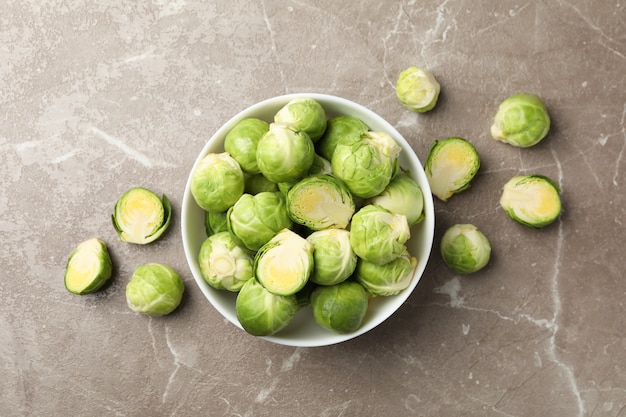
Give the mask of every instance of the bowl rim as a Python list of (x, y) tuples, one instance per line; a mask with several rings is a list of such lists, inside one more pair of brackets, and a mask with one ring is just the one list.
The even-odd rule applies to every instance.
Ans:
[(264, 99), (241, 110), (218, 128), (205, 143), (191, 167), (185, 186), (181, 210), (181, 227), (183, 246), (186, 260), (195, 282), (211, 305), (226, 319), (240, 329), (245, 332), (241, 325), (221, 303), (215, 296), (215, 292), (219, 291), (209, 286), (202, 277), (197, 264), (197, 254), (191, 251), (187, 216), (191, 205), (198, 207), (190, 191), (191, 174), (201, 160), (218, 141), (223, 139), (228, 131), (238, 122), (247, 117), (253, 117), (268, 106), (278, 109), (293, 98), (308, 97), (320, 102), (324, 108), (331, 102), (335, 106), (346, 107), (363, 115), (368, 120), (375, 119), (376, 130), (381, 130), (391, 135), (402, 147), (405, 158), (409, 158), (418, 168), (417, 172), (411, 172), (411, 177), (416, 180), (422, 189), (426, 218), (419, 225), (423, 241), (423, 262), (419, 262), (410, 285), (398, 295), (394, 295), (390, 312), (365, 323), (357, 331), (347, 334), (330, 333), (324, 339), (304, 342), (298, 339), (281, 337), (281, 332), (270, 336), (253, 336), (276, 344), (300, 347), (308, 347), (327, 346), (351, 340), (372, 330), (395, 314), (413, 292), (424, 273), (431, 256), (434, 238), (435, 217), (433, 196), (420, 160), (410, 143), (384, 118), (372, 110), (356, 102), (330, 94), (301, 92), (285, 94)]

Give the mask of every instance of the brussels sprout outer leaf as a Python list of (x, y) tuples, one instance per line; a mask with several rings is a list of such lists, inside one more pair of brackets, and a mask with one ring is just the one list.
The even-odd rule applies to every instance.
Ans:
[(246, 282), (236, 297), (235, 307), (237, 319), (247, 333), (257, 336), (267, 336), (275, 334), (285, 328), (291, 321), (299, 309), (298, 301), (295, 295), (286, 296), (273, 294), (260, 284), (257, 279), (253, 278)]
[(420, 223), (425, 218), (423, 193), (419, 184), (415, 181), (406, 173), (398, 173), (391, 181), (382, 193), (368, 200), (368, 204), (377, 205), (383, 207), (396, 214), (402, 214), (406, 216), (410, 226)]
[(546, 108), (543, 102), (537, 95), (528, 93), (520, 93), (509, 97), (501, 103), (497, 112), (490, 130), (492, 137), (496, 140), (518, 147), (524, 148), (533, 146), (540, 142), (548, 134), (550, 127), (550, 118)]
[(417, 266), (417, 259), (405, 251), (401, 256), (386, 264), (382, 265), (378, 265), (359, 259), (354, 275), (356, 280), (373, 296), (392, 296), (398, 294), (409, 286), (413, 278), (415, 270)]
[(346, 334), (356, 331), (362, 324), (368, 308), (368, 298), (367, 293), (361, 284), (354, 281), (346, 281), (330, 286), (319, 286), (312, 291), (311, 298), (311, 303), (314, 319), (318, 325), (327, 330), (340, 334)]
[(246, 118), (237, 123), (226, 135), (224, 141), (224, 149), (229, 154), (238, 162), (244, 172), (250, 174), (257, 174), (260, 172), (256, 161), (256, 151), (259, 139), (269, 130), (269, 125), (266, 121), (255, 118)]
[(301, 97), (293, 99), (280, 109), (275, 115), (274, 120), (277, 123), (289, 124), (306, 133), (310, 138), (314, 142), (318, 141), (325, 132), (327, 125), (327, 120), (325, 110), (318, 101), (308, 97)]
[(315, 144), (317, 152), (328, 161), (332, 161), (332, 156), (338, 143), (343, 142), (360, 140), (361, 135), (369, 131), (369, 128), (363, 121), (356, 117), (347, 115), (339, 115), (328, 120), (326, 131), (320, 140)]
[(184, 291), (184, 284), (178, 273), (170, 267), (166, 265), (158, 263), (152, 263), (138, 266), (126, 287), (126, 293), (127, 303), (130, 309), (136, 312), (156, 317), (168, 314), (175, 310), (181, 302)]
[(396, 84), (396, 95), (398, 99), (405, 108), (418, 113), (426, 112), (433, 109), (437, 102), (440, 91), (440, 85), (433, 75), (431, 71), (413, 66), (401, 72), (398, 77)]
[(64, 285), (69, 292), (80, 295), (93, 293), (100, 289), (110, 278), (112, 274), (112, 262), (108, 251), (105, 242), (97, 238), (93, 238), (79, 244), (69, 257), (64, 278)]

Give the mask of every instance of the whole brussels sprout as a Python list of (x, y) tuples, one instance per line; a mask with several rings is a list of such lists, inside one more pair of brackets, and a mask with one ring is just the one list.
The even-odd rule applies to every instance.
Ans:
[(323, 328), (336, 333), (345, 334), (353, 332), (359, 329), (362, 324), (368, 309), (368, 296), (366, 291), (361, 284), (350, 280), (329, 286), (319, 286), (314, 289), (311, 295), (311, 303), (314, 320)]
[(547, 134), (550, 128), (550, 118), (546, 108), (543, 102), (537, 95), (528, 93), (519, 93), (505, 99), (500, 105), (491, 127), (491, 134), (494, 139), (514, 146), (524, 148), (533, 146), (540, 142)]
[(396, 94), (398, 99), (405, 108), (418, 113), (425, 112), (433, 109), (437, 103), (440, 90), (440, 85), (433, 75), (431, 71), (413, 66), (408, 68), (400, 73), (396, 83)]
[(272, 192), (279, 191), (278, 184), (271, 181), (259, 173), (259, 174), (250, 175), (246, 177), (245, 182), (245, 187), (244, 192), (250, 194), (254, 195), (263, 192)]
[(288, 124), (292, 125), (298, 130), (304, 131), (310, 138), (314, 142), (318, 141), (322, 136), (327, 127), (327, 118), (324, 108), (314, 99), (307, 97), (299, 97), (291, 100), (278, 111), (274, 118), (274, 123)]
[(350, 232), (344, 229), (327, 229), (314, 232), (306, 238), (313, 247), (313, 253), (314, 265), (310, 280), (315, 283), (321, 285), (333, 285), (344, 281), (352, 275), (357, 265), (357, 257), (352, 248), (350, 242)]
[(389, 134), (382, 132), (375, 132), (367, 131), (358, 141), (340, 142), (336, 147), (332, 157), (331, 163), (334, 175), (344, 181), (354, 196), (362, 198), (369, 198), (379, 194), (383, 191), (397, 172), (399, 155), (402, 149)]
[(191, 175), (190, 184), (190, 190), (197, 204), (206, 211), (211, 211), (218, 212), (225, 211), (229, 208), (237, 201), (244, 191), (245, 184), (243, 171), (237, 161), (227, 153), (223, 153), (210, 153), (200, 160), (198, 164), (194, 169)]
[(405, 215), (410, 226), (420, 223), (425, 218), (424, 207), (424, 200), (422, 190), (418, 183), (405, 173), (398, 173), (391, 181), (382, 193), (368, 200), (368, 204), (377, 205), (383, 207), (394, 213)]
[(64, 284), (66, 289), (71, 293), (80, 295), (93, 293), (100, 289), (110, 278), (112, 274), (112, 262), (105, 242), (97, 238), (92, 238), (79, 244), (74, 251), (70, 254), (66, 267), (66, 271), (64, 277)]
[(205, 218), (205, 231), (208, 236), (224, 231), (228, 231), (227, 220), (227, 212), (204, 212)]
[(315, 144), (317, 152), (323, 157), (328, 160), (332, 160), (332, 156), (336, 147), (339, 142), (360, 140), (361, 135), (369, 131), (369, 127), (360, 119), (354, 116), (346, 115), (339, 115), (328, 120), (326, 131), (320, 140)]
[(329, 160), (317, 154), (316, 153), (313, 163), (310, 168), (307, 174), (309, 176), (313, 175), (326, 174), (332, 174), (332, 166)]
[(266, 121), (255, 118), (247, 118), (238, 122), (226, 135), (224, 141), (224, 145), (225, 151), (233, 157), (239, 164), (242, 170), (248, 174), (258, 174), (260, 171), (257, 164), (256, 157), (257, 146), (260, 139), (269, 129), (269, 125)]
[(408, 250), (405, 250), (399, 257), (390, 262), (383, 265), (378, 265), (359, 259), (354, 275), (356, 280), (373, 296), (390, 296), (398, 294), (409, 286), (413, 278), (415, 269), (417, 265), (417, 259), (409, 254)]
[(284, 329), (292, 320), (299, 308), (298, 301), (295, 295), (283, 296), (285, 295), (277, 295), (270, 292), (254, 278), (246, 282), (236, 297), (235, 307), (237, 319), (247, 333), (257, 336), (270, 336)]
[(145, 244), (153, 242), (161, 236), (167, 229), (169, 225), (171, 217), (171, 205), (167, 197), (164, 194), (161, 199), (151, 191), (142, 187), (135, 187), (125, 192), (118, 200), (115, 206), (112, 216), (112, 222), (120, 240), (124, 242), (139, 244)]
[(354, 214), (351, 224), (350, 233), (350, 243), (357, 256), (371, 263), (381, 265), (392, 261), (402, 254), (406, 249), (405, 244), (410, 237), (410, 228), (405, 215), (395, 214), (380, 206), (366, 205)]
[(442, 238), (440, 248), (442, 257), (446, 265), (451, 269), (462, 274), (467, 274), (475, 272), (486, 266), (490, 259), (491, 251), (491, 247), (489, 242), (485, 235), (475, 226), (471, 224), (455, 224), (447, 229)]
[(166, 265), (158, 263), (150, 263), (138, 267), (134, 272), (130, 281), (126, 287), (126, 297), (128, 306), (133, 311), (152, 316), (162, 316), (170, 313), (176, 309), (181, 302), (184, 291), (184, 284), (178, 273), (173, 269)]
[(285, 196), (279, 192), (262, 192), (255, 195), (243, 194), (239, 200), (229, 209), (227, 215), (228, 229), (233, 235), (237, 239), (247, 248), (252, 251), (257, 251), (275, 235), (283, 229), (292, 227), (293, 223), (287, 212)]
[(515, 176), (505, 184), (500, 201), (501, 206), (510, 218), (527, 227), (534, 229), (540, 229), (550, 224), (556, 220), (561, 212), (562, 206), (560, 196), (560, 189), (556, 183), (546, 176), (536, 175)]
[(207, 283), (215, 289), (235, 292), (239, 291), (246, 281), (252, 278), (253, 274), (253, 266), (254, 258), (249, 252), (240, 247), (228, 231), (224, 231), (211, 235), (202, 243), (198, 258), (199, 265), (202, 276)]
[(313, 163), (315, 156), (315, 149), (313, 143), (308, 135), (303, 131), (295, 129), (292, 125), (273, 123), (269, 126), (269, 130), (260, 140), (257, 146), (257, 163), (261, 173), (269, 180), (276, 183), (294, 181), (299, 179), (307, 173)]

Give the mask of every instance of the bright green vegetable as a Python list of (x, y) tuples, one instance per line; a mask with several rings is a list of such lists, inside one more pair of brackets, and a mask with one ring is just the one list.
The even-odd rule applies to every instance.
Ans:
[(167, 229), (169, 225), (171, 217), (171, 206), (167, 197), (164, 194), (161, 199), (151, 191), (145, 188), (139, 187), (135, 187), (125, 192), (118, 200), (115, 206), (112, 216), (112, 222), (120, 240), (126, 242), (138, 244), (146, 244), (154, 241), (160, 237)]
[(205, 218), (205, 231), (208, 236), (224, 231), (228, 231), (227, 218), (227, 212), (204, 212)]
[(224, 231), (210, 236), (203, 242), (198, 256), (198, 260), (202, 276), (207, 283), (216, 289), (234, 292), (239, 291), (246, 281), (252, 278), (254, 258), (248, 251), (240, 247), (228, 231)]
[(344, 281), (352, 275), (357, 265), (357, 257), (350, 244), (350, 232), (344, 229), (335, 229), (334, 228), (314, 232), (305, 239), (313, 246), (313, 251), (314, 267), (310, 279), (314, 283), (322, 285), (333, 285)]
[(307, 173), (313, 163), (315, 156), (315, 149), (312, 141), (308, 135), (303, 131), (295, 129), (293, 125), (273, 123), (269, 126), (269, 130), (260, 140), (257, 147), (257, 163), (261, 173), (269, 180), (276, 183), (294, 181), (299, 179)]
[(421, 188), (418, 183), (405, 173), (398, 173), (391, 181), (382, 193), (368, 200), (369, 204), (381, 206), (396, 214), (402, 214), (406, 216), (410, 226), (412, 226), (424, 220), (424, 200)]
[(350, 192), (346, 185), (340, 180), (331, 175), (324, 174), (304, 178), (293, 186), (288, 192), (286, 202), (289, 215), (292, 220), (313, 230), (320, 230), (330, 228), (346, 228), (355, 210), (355, 205)]
[(400, 256), (406, 249), (405, 244), (410, 237), (410, 228), (405, 215), (395, 214), (380, 206), (366, 205), (354, 214), (351, 224), (350, 233), (350, 243), (357, 256), (369, 262), (380, 265), (390, 262)]
[(244, 192), (250, 194), (254, 195), (263, 192), (274, 192), (279, 190), (278, 184), (269, 180), (261, 174), (257, 174), (246, 176), (245, 183), (245, 188)]
[(372, 296), (390, 296), (398, 294), (409, 286), (413, 278), (417, 263), (417, 259), (409, 254), (407, 249), (401, 255), (392, 261), (383, 265), (378, 265), (359, 259), (355, 272), (355, 278)]
[(162, 316), (170, 313), (178, 307), (182, 299), (184, 291), (184, 284), (178, 273), (173, 269), (166, 265), (158, 263), (150, 263), (138, 267), (134, 272), (129, 283), (126, 285), (126, 297), (128, 306), (133, 311), (152, 316)]
[(433, 75), (431, 71), (413, 66), (408, 68), (400, 73), (396, 83), (396, 94), (398, 99), (404, 107), (412, 111), (420, 113), (428, 111), (434, 108), (438, 100), (440, 89), (440, 85)]
[(536, 95), (528, 93), (520, 93), (506, 98), (500, 105), (491, 127), (491, 134), (494, 139), (504, 142), (517, 147), (530, 147), (535, 145), (541, 141), (547, 134), (550, 128), (550, 118), (546, 108), (542, 100)]
[(299, 97), (291, 100), (276, 113), (274, 119), (274, 123), (288, 124), (293, 125), (297, 130), (304, 131), (310, 138), (314, 142), (318, 141), (325, 131), (327, 124), (327, 118), (324, 108), (314, 99), (306, 97)]
[(110, 278), (112, 274), (112, 262), (108, 251), (105, 242), (97, 238), (93, 238), (79, 244), (74, 251), (70, 254), (66, 267), (64, 279), (64, 285), (69, 292), (80, 295), (93, 293), (100, 289)]
[(550, 224), (556, 220), (561, 212), (562, 206), (560, 196), (560, 189), (556, 183), (546, 176), (540, 175), (515, 176), (505, 184), (500, 201), (501, 206), (510, 218), (525, 226), (535, 229), (540, 229)]
[(224, 141), (224, 145), (225, 151), (233, 157), (239, 164), (242, 170), (248, 174), (258, 174), (260, 171), (257, 164), (256, 157), (257, 146), (260, 139), (269, 129), (269, 124), (265, 121), (255, 118), (247, 118), (238, 122), (226, 135)]
[(271, 293), (279, 295), (291, 295), (301, 290), (309, 279), (313, 269), (313, 247), (308, 241), (296, 233), (288, 229), (283, 229), (268, 242), (260, 248), (255, 257), (254, 264), (254, 274), (258, 281)]
[(435, 140), (432, 144), (428, 154), (424, 168), (432, 193), (442, 201), (446, 202), (451, 196), (468, 188), (472, 180), (480, 168), (480, 159), (476, 150), (472, 144), (463, 138), (455, 137), (450, 137), (442, 140)]
[(330, 161), (338, 142), (360, 140), (361, 135), (369, 131), (369, 128), (363, 121), (356, 117), (347, 115), (339, 115), (328, 120), (326, 130), (321, 138), (315, 145), (318, 153), (323, 157)]
[(327, 286), (319, 286), (312, 291), (311, 298), (311, 303), (314, 319), (318, 325), (330, 331), (341, 334), (345, 334), (353, 332), (359, 329), (362, 324), (366, 314), (368, 306), (368, 296), (366, 291), (361, 284), (353, 281), (345, 281), (338, 284)]
[(310, 168), (307, 174), (309, 176), (313, 175), (324, 174), (332, 174), (332, 166), (329, 160), (317, 154), (316, 153), (313, 163)]
[(399, 155), (402, 149), (389, 134), (382, 132), (370, 132), (363, 134), (359, 140), (339, 143), (336, 147), (331, 160), (333, 174), (345, 183), (355, 197), (369, 198), (379, 194), (383, 191), (397, 172)]
[(194, 169), (191, 175), (190, 184), (190, 190), (197, 204), (206, 211), (211, 211), (218, 212), (225, 211), (235, 203), (244, 192), (245, 182), (243, 172), (238, 162), (231, 156), (225, 152), (223, 153), (210, 153), (200, 160), (198, 164)]
[(486, 266), (490, 259), (491, 253), (491, 247), (489, 242), (485, 235), (475, 226), (471, 224), (457, 224), (448, 228), (444, 234), (441, 241), (441, 255), (446, 265), (451, 269), (462, 274), (467, 274), (475, 272)]
[(253, 278), (246, 282), (236, 297), (235, 309), (238, 320), (246, 332), (256, 336), (267, 336), (275, 334), (285, 328), (292, 320), (299, 308), (298, 301), (295, 295), (286, 296), (273, 294), (260, 284), (257, 279)]

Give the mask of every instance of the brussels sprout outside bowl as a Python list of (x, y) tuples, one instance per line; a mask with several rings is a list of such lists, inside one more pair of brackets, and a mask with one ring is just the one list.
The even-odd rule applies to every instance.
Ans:
[[(400, 156), (400, 164), (421, 187), (424, 199), (425, 220), (411, 228), (411, 237), (407, 243), (407, 249), (419, 260), (410, 286), (397, 295), (388, 297), (376, 297), (371, 299), (366, 316), (361, 326), (354, 332), (347, 334), (336, 334), (322, 328), (314, 320), (310, 306), (299, 311), (289, 325), (278, 333), (271, 336), (262, 336), (264, 340), (283, 345), (305, 347), (326, 346), (346, 341), (361, 335), (376, 327), (392, 315), (405, 302), (419, 282), (431, 253), (434, 235), (435, 215), (431, 191), (420, 161), (410, 145), (394, 127), (376, 113), (359, 104), (346, 99), (330, 95), (313, 93), (299, 93), (273, 97), (250, 106), (233, 117), (217, 130), (200, 152), (190, 173), (208, 153), (224, 151), (224, 137), (241, 120), (252, 117), (271, 121), (279, 110), (292, 99), (299, 97), (309, 97), (320, 103), (325, 110), (328, 118), (340, 115), (349, 115), (357, 117), (367, 124), (372, 131), (383, 131), (391, 135), (402, 148)], [(181, 227), (183, 244), (186, 258), (195, 281), (197, 285), (214, 308), (233, 324), (244, 331), (237, 319), (235, 308), (236, 293), (217, 290), (208, 285), (202, 277), (198, 260), (199, 249), (206, 238), (204, 223), (204, 212), (196, 203), (190, 190), (191, 173), (184, 191), (181, 213)]]

